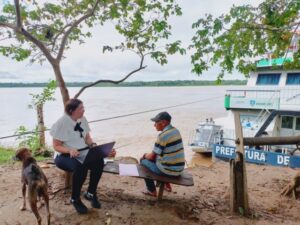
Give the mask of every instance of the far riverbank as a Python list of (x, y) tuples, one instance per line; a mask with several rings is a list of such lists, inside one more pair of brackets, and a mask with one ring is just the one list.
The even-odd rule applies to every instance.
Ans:
[[(95, 86), (96, 87), (163, 87), (186, 86), (211, 86), (234, 85), (246, 85), (247, 80), (232, 80), (212, 81), (208, 81), (186, 80), (178, 80), (176, 81), (146, 81), (148, 82), (143, 81), (125, 82), (115, 85), (117, 84), (105, 83), (100, 83)], [(0, 88), (7, 88), (28, 87), (44, 87), (48, 84), (46, 83), (0, 83)], [(70, 87), (82, 87), (92, 82), (67, 82), (67, 86)]]

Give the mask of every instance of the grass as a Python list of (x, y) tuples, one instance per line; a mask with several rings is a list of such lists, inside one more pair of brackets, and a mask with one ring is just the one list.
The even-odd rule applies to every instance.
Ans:
[(15, 150), (14, 150), (10, 148), (8, 148), (0, 147), (0, 162), (1, 166), (3, 164), (7, 164), (13, 162), (13, 157), (15, 154)]
[[(14, 162), (13, 158), (15, 155), (16, 150), (12, 148), (8, 148), (2, 147), (0, 145), (0, 165), (9, 164), (13, 163)], [(52, 158), (50, 157), (51, 158), (47, 157), (47, 158), (40, 156), (35, 156), (37, 157), (33, 157), (38, 161), (42, 161), (48, 159)]]

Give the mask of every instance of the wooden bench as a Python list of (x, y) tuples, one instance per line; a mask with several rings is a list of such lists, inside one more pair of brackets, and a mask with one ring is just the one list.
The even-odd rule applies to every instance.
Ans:
[[(146, 178), (158, 181), (159, 185), (159, 191), (157, 199), (160, 200), (162, 199), (164, 190), (165, 183), (170, 183), (183, 186), (192, 186), (194, 185), (193, 178), (191, 174), (185, 171), (180, 176), (176, 177), (167, 177), (158, 175), (152, 172), (143, 166), (139, 164), (137, 164), (137, 168), (139, 173), (139, 176), (134, 176), (137, 178)], [(115, 162), (108, 162), (104, 167), (103, 172), (115, 174), (119, 174), (119, 164)], [(66, 173), (65, 182), (65, 188), (70, 188), (71, 184), (72, 173), (68, 172), (64, 172)]]
[[(185, 171), (184, 170), (183, 174), (177, 177), (167, 177), (158, 175), (152, 172), (143, 166), (137, 163), (137, 167), (139, 174), (140, 175), (135, 177), (138, 178), (146, 178), (158, 181), (159, 183), (159, 189), (158, 200), (161, 200), (163, 196), (164, 189), (165, 183), (170, 183), (178, 185), (187, 186), (192, 186), (194, 185), (193, 178), (191, 174)], [(115, 163), (107, 163), (104, 168), (104, 172), (116, 174), (119, 174), (119, 167), (118, 163), (113, 162)]]

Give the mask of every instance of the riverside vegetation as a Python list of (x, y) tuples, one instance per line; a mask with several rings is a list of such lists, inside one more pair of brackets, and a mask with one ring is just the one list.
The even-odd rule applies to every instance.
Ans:
[[(176, 81), (150, 81), (146, 82), (142, 81), (128, 82), (124, 82), (119, 84), (105, 83), (100, 83), (95, 86), (98, 87), (148, 87), (173, 86), (203, 86), (224, 85), (246, 85), (246, 80), (223, 80), (218, 83), (216, 82), (218, 81), (204, 81), (188, 80), (184, 80), (180, 81), (178, 80)], [(0, 88), (21, 87), (46, 87), (48, 83), (0, 83)], [(85, 86), (89, 83), (87, 82), (71, 82), (67, 83), (68, 88), (69, 87), (81, 87)]]

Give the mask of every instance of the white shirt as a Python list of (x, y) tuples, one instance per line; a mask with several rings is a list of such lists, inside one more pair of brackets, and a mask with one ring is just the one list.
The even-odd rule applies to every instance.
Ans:
[[(69, 115), (65, 114), (55, 123), (54, 123), (51, 129), (50, 133), (53, 138), (63, 142), (63, 146), (70, 148), (79, 149), (84, 148), (88, 145), (85, 142), (86, 135), (90, 132), (90, 128), (87, 121), (85, 117), (83, 117), (75, 121), (69, 116)], [(76, 123), (81, 123), (80, 126), (83, 130), (82, 135), (84, 137), (81, 137), (80, 132), (74, 130)], [(54, 158), (61, 153), (55, 151)]]

